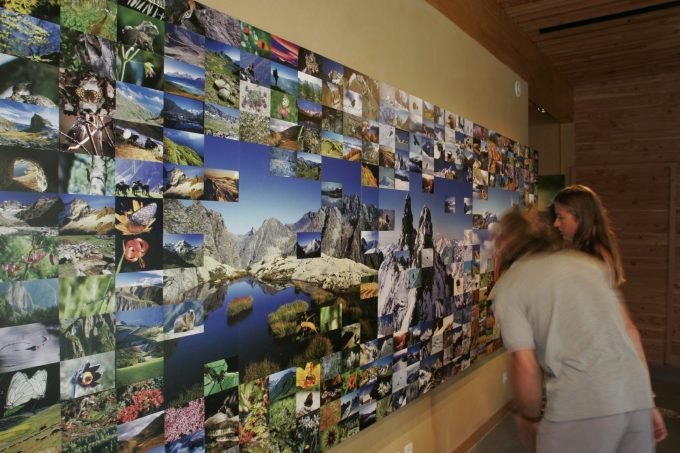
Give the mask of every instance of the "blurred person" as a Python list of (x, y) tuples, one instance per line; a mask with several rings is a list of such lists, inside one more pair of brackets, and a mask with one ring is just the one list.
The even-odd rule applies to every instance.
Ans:
[[(626, 329), (616, 289), (609, 284), (606, 267), (601, 260), (575, 250), (561, 250), (549, 221), (532, 208), (522, 212), (516, 206), (502, 218), (494, 232), (496, 251), (496, 270), (500, 276), (494, 289), (494, 310), (505, 345), (512, 355), (512, 380), (515, 397), (515, 416), (519, 437), (526, 446), (536, 445), (537, 453), (588, 452), (646, 453), (655, 451), (655, 435), (653, 431), (652, 412), (654, 405), (648, 371)], [(546, 400), (543, 408), (544, 374)]]
[[(647, 362), (639, 331), (633, 321), (622, 294), (618, 289), (625, 281), (625, 276), (620, 252), (616, 235), (612, 228), (608, 214), (599, 196), (587, 186), (576, 184), (567, 187), (559, 191), (553, 198), (551, 208), (554, 220), (553, 224), (559, 231), (564, 241), (563, 246), (584, 252), (596, 258), (606, 264), (607, 272), (607, 278), (616, 289), (620, 302), (619, 306), (627, 331), (642, 361), (647, 368)], [(666, 428), (660, 411), (655, 408), (653, 412), (654, 429), (657, 442), (665, 438)]]

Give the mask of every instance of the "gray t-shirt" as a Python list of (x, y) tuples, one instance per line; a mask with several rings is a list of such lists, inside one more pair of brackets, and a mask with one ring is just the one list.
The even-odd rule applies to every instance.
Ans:
[(552, 421), (568, 421), (616, 414), (654, 407), (648, 374), (625, 328), (616, 291), (610, 285), (604, 264), (583, 253), (565, 250), (556, 253), (531, 255), (516, 261), (499, 280), (494, 290), (494, 309), (505, 345), (511, 351), (533, 349), (541, 366), (547, 375), (546, 387), (547, 399), (545, 418)]

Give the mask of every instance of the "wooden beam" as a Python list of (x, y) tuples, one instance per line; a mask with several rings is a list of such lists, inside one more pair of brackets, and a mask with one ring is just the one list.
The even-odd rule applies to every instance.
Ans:
[(572, 87), (539, 50), (494, 0), (425, 0), (444, 15), (501, 61), (526, 80), (529, 86), (529, 100), (544, 108), (560, 122), (572, 122), (574, 115)]

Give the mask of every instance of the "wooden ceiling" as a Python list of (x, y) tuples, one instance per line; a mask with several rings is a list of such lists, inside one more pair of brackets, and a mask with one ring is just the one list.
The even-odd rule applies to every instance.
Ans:
[(535, 44), (572, 86), (614, 78), (661, 72), (668, 69), (680, 67), (680, 1), (660, 0), (496, 0), (506, 13)]

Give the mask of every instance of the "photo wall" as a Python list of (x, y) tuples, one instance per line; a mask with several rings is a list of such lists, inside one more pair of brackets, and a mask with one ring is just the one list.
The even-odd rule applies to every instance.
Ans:
[(0, 451), (154, 451), (303, 452), (326, 451), (418, 398), (501, 345), (488, 298), (495, 279), (489, 228), (511, 205), (535, 202), (537, 157), (529, 148), (455, 113), (280, 37), (190, 0), (0, 0)]

